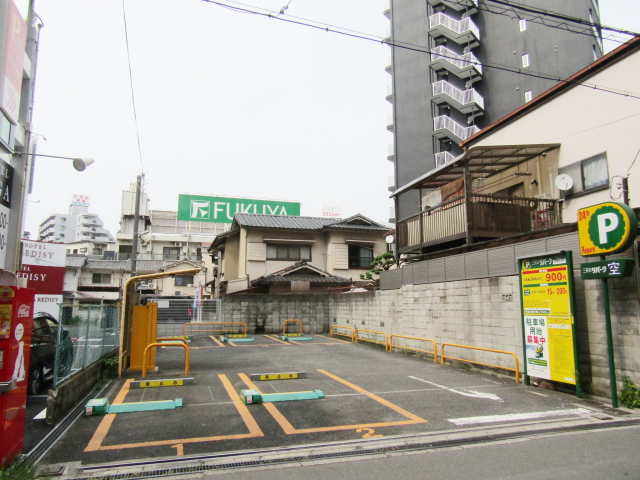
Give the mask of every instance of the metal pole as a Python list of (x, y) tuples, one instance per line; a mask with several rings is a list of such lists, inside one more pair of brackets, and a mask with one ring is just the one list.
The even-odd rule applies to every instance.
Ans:
[(622, 185), (623, 203), (627, 205), (631, 205), (629, 203), (629, 196), (628, 181), (628, 177), (623, 177), (622, 180)]
[[(605, 317), (605, 322), (607, 338), (607, 343), (609, 366), (611, 395), (613, 408), (618, 408), (617, 384), (616, 381), (615, 364), (612, 329), (610, 311), (610, 304), (608, 286), (608, 278), (602, 278), (601, 281), (603, 292), (603, 302)], [(601, 256), (601, 260), (606, 260), (605, 256)]]
[(464, 185), (464, 199), (465, 205), (466, 227), (466, 244), (469, 245), (473, 242), (472, 230), (471, 205), (472, 198), (471, 197), (471, 176), (468, 167), (468, 163), (464, 163), (463, 167)]
[(90, 323), (91, 315), (90, 317), (91, 309), (91, 305), (88, 305), (87, 321), (87, 325), (85, 339), (85, 344), (82, 369), (86, 368), (87, 360), (88, 347), (89, 339), (90, 327)]

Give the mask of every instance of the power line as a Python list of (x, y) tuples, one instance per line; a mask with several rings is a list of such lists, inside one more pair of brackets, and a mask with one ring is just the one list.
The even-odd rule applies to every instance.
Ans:
[[(587, 21), (580, 18), (553, 12), (548, 10), (540, 9), (515, 2), (506, 0), (486, 0), (488, 1), (531, 13), (540, 14), (565, 21), (584, 25), (618, 33), (634, 36), (638, 35), (638, 33), (617, 28), (607, 26), (591, 21)], [(455, 1), (459, 4), (458, 0)]]
[(129, 73), (130, 85), (133, 109), (134, 117), (134, 121), (136, 128), (137, 143), (138, 147), (139, 156), (141, 167), (141, 172), (144, 173), (144, 168), (142, 156), (140, 137), (137, 116), (135, 99), (130, 54), (127, 24), (125, 5), (125, 0), (122, 0), (123, 15), (123, 19), (125, 35), (125, 40), (126, 44)]
[[(330, 28), (321, 24), (312, 24), (310, 20), (295, 20), (283, 17), (274, 12), (263, 9), (268, 13), (264, 13), (239, 7), (233, 7), (216, 0), (202, 0), (202, 1), (245, 13), (251, 13), (281, 21), (341, 35), (362, 40), (373, 41), (377, 43), (384, 43), (390, 46), (420, 53), (430, 54), (433, 53), (429, 47), (419, 46), (403, 42), (396, 42), (372, 35), (356, 33), (352, 31), (342, 29), (336, 30), (337, 27)], [(470, 60), (464, 60), (470, 65), (477, 65), (483, 68), (490, 68), (516, 74), (547, 80), (575, 85), (640, 100), (640, 95), (633, 92), (629, 92), (588, 83), (572, 81), (564, 78), (532, 71), (525, 71), (522, 69), (495, 63), (483, 63)], [(439, 57), (451, 59), (457, 59), (454, 57), (445, 55), (438, 53)]]

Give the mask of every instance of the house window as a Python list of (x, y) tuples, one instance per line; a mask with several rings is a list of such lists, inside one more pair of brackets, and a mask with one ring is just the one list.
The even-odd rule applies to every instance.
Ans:
[(84, 248), (80, 248), (80, 253), (86, 253), (88, 249), (86, 247)]
[(606, 154), (602, 153), (597, 155), (565, 167), (559, 169), (559, 174), (568, 174), (574, 182), (573, 187), (565, 192), (565, 197), (569, 197), (578, 194), (608, 187), (609, 183), (609, 178)]
[(356, 245), (348, 245), (348, 262), (349, 268), (370, 268), (374, 258), (373, 253), (373, 248)]
[(526, 55), (522, 55), (522, 67), (525, 68), (529, 66), (530, 65), (529, 60), (529, 54), (524, 54)]
[(166, 260), (179, 260), (180, 254), (180, 248), (178, 247), (164, 247), (163, 250), (163, 258)]
[(526, 20), (527, 19), (520, 19), (519, 24), (519, 28), (521, 33), (527, 29)]
[(111, 283), (111, 274), (103, 273), (93, 273), (92, 276), (92, 284), (106, 284), (110, 285)]
[(302, 260), (307, 261), (311, 261), (311, 246), (307, 245), (279, 245), (271, 244), (267, 246), (267, 260), (292, 261), (298, 261)]
[(190, 276), (176, 276), (175, 279), (175, 286), (184, 286), (193, 285), (194, 283), (194, 276), (192, 275)]
[(532, 97), (532, 91), (530, 90), (531, 91), (526, 91), (524, 95), (525, 101), (526, 102), (527, 102), (531, 101)]

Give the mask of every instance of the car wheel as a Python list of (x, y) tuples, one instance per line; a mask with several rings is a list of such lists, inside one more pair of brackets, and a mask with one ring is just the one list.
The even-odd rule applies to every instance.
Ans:
[(42, 369), (38, 366), (30, 372), (28, 379), (28, 394), (33, 395), (37, 395), (40, 390), (42, 382)]

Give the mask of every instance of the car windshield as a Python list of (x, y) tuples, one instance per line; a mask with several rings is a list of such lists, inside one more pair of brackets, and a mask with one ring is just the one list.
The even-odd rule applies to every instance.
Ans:
[(49, 327), (54, 335), (57, 336), (58, 330), (58, 323), (53, 320), (49, 318), (46, 318)]

